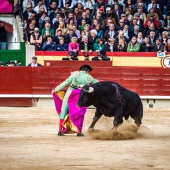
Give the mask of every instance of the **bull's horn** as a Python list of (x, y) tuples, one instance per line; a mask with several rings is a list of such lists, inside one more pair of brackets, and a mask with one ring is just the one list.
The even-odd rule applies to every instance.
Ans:
[(89, 87), (88, 93), (93, 93), (94, 92), (94, 88), (93, 87)]
[(89, 87), (88, 91), (87, 89), (86, 91), (83, 87), (82, 90), (88, 93), (93, 93), (94, 89), (93, 87)]

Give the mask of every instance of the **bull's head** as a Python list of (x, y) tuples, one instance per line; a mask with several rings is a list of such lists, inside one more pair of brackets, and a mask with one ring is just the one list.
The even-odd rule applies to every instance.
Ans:
[(92, 105), (91, 100), (92, 95), (90, 95), (94, 92), (94, 88), (90, 86), (86, 85), (82, 87), (81, 90), (79, 98), (77, 105), (80, 107), (87, 107), (91, 105)]

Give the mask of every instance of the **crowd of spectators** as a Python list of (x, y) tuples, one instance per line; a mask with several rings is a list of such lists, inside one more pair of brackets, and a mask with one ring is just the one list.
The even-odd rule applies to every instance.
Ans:
[(38, 0), (24, 0), (22, 4), (24, 27), (25, 42), (26, 41), (35, 46), (35, 50), (54, 51), (69, 51), (69, 55), (74, 58), (76, 58), (79, 51), (91, 53), (92, 51), (99, 52), (103, 51), (116, 52), (140, 52), (138, 51), (147, 52), (170, 52), (170, 2), (166, 0), (50, 0)]

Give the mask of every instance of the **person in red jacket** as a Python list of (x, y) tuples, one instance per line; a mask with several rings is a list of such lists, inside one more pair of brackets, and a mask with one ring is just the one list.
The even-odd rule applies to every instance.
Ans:
[(158, 26), (159, 28), (158, 23), (159, 25), (158, 21), (159, 20), (154, 19), (154, 14), (151, 13), (149, 16), (149, 17), (146, 21), (144, 25), (144, 27), (145, 29), (148, 25), (148, 21), (151, 21), (158, 30)]

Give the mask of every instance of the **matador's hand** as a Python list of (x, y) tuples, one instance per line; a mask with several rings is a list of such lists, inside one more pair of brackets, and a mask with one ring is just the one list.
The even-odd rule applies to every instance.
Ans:
[(55, 90), (52, 90), (51, 93), (52, 94), (56, 92)]

